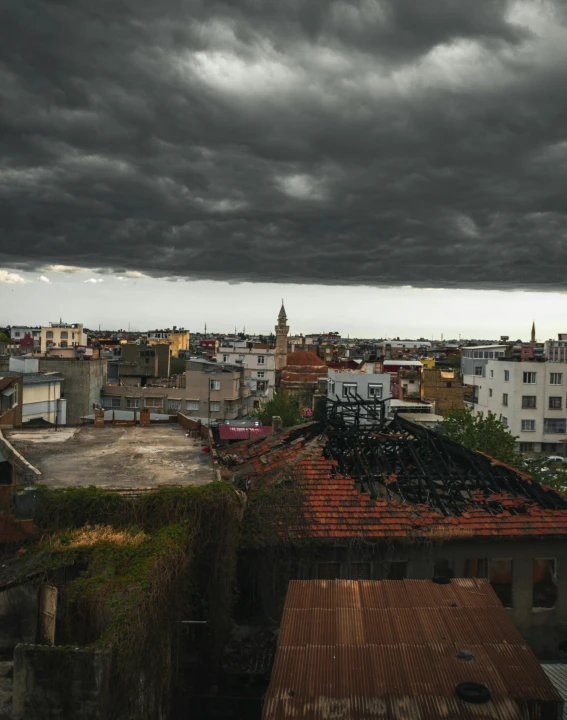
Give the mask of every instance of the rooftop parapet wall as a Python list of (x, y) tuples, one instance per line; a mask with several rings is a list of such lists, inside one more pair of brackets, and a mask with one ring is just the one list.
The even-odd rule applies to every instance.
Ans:
[(12, 484), (18, 484), (37, 483), (41, 482), (42, 473), (35, 467), (20, 453), (16, 450), (12, 444), (8, 441), (0, 429), (0, 452), (6, 460), (10, 462), (12, 466)]

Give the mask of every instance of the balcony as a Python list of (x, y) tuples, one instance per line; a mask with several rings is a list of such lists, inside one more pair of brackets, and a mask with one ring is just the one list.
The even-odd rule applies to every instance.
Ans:
[(478, 397), (477, 397), (473, 395), (467, 395), (465, 394), (463, 398), (464, 402), (473, 405), (478, 404)]

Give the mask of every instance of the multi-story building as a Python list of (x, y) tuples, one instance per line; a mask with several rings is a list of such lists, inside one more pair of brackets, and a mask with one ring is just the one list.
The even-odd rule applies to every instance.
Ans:
[(217, 358), (219, 364), (243, 365), (245, 381), (256, 394), (256, 398), (253, 402), (253, 407), (259, 407), (260, 398), (268, 400), (273, 398), (276, 378), (276, 350), (264, 344), (248, 342), (245, 347), (235, 347), (223, 346), (219, 348)]
[(44, 352), (49, 348), (58, 347), (63, 348), (81, 346), (87, 346), (88, 342), (87, 334), (83, 330), (83, 324), (71, 324), (61, 322), (57, 323), (50, 323), (49, 327), (41, 327), (41, 351)]
[(563, 452), (567, 438), (567, 363), (514, 359), (505, 356), (505, 348), (501, 346), (483, 346), (464, 349), (462, 360), (463, 379), (466, 384), (471, 386), (471, 394), (465, 397), (465, 402), (475, 413), (484, 415), (491, 413), (502, 418), (512, 435), (518, 438), (519, 448), (522, 452)]
[[(390, 400), (390, 375), (386, 373), (374, 373), (374, 364), (368, 363), (365, 370), (338, 370), (328, 369), (328, 389), (327, 396), (329, 400), (339, 400), (345, 403), (356, 402), (359, 398), (367, 402), (380, 401), (385, 400), (385, 410), (388, 415)], [(382, 403), (376, 402), (376, 409), (372, 411), (372, 417), (368, 421), (373, 423), (373, 418), (381, 414)], [(361, 411), (361, 419), (362, 423), (366, 412), (364, 407)]]
[(36, 347), (39, 348), (41, 344), (41, 327), (17, 326), (12, 326), (10, 330), (10, 337), (13, 343), (23, 346), (32, 348)]
[(245, 368), (241, 365), (213, 362), (203, 359), (187, 360), (186, 373), (173, 379), (148, 378), (144, 385), (119, 382), (109, 382), (103, 389), (101, 395), (101, 404), (104, 409), (127, 410), (149, 409), (155, 413), (174, 415), (181, 412), (206, 423), (240, 418), (246, 416), (260, 398), (250, 379), (245, 376)]
[(544, 345), (544, 353), (548, 360), (552, 362), (567, 362), (567, 333), (560, 333), (557, 340), (548, 340)]
[(151, 331), (147, 333), (148, 345), (154, 345), (160, 343), (169, 344), (171, 353), (171, 357), (178, 358), (180, 351), (187, 352), (190, 348), (190, 335), (189, 331), (184, 329), (173, 326), (173, 329), (157, 330)]
[(121, 356), (112, 370), (112, 377), (118, 377), (124, 380), (129, 377), (128, 383), (144, 385), (148, 378), (168, 378), (170, 374), (170, 361), (171, 353), (169, 344), (156, 344), (152, 345), (132, 343), (121, 344)]
[(22, 383), (22, 424), (35, 423), (46, 423), (54, 425), (67, 425), (66, 410), (66, 401), (62, 396), (63, 377), (58, 372), (39, 372), (39, 359), (24, 356), (22, 357), (11, 357), (9, 361), (10, 371), (2, 373), (4, 377), (21, 377)]

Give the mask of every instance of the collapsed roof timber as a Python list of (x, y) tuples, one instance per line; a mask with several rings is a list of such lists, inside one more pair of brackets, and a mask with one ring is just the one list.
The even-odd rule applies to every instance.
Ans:
[[(380, 498), (417, 504), (427, 504), (439, 510), (445, 515), (460, 515), (472, 507), (481, 507), (491, 514), (498, 514), (504, 511), (502, 504), (495, 500), (485, 500), (490, 496), (506, 493), (550, 509), (567, 509), (567, 501), (557, 493), (530, 482), (527, 476), (488, 457), (464, 447), (431, 430), (405, 420), (398, 414), (390, 421), (386, 420), (384, 401), (379, 400), (367, 401), (356, 395), (346, 401), (329, 399), (327, 403), (327, 416), (325, 456), (337, 462), (339, 472), (354, 479), (373, 499)], [(506, 508), (512, 514), (526, 513), (525, 505)]]

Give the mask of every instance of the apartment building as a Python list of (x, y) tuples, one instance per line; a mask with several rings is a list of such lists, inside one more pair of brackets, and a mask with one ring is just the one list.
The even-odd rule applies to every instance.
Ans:
[(557, 340), (548, 340), (544, 345), (544, 353), (548, 360), (552, 362), (567, 362), (567, 333), (560, 333)]
[[(328, 387), (327, 396), (330, 401), (339, 400), (344, 403), (349, 401), (356, 402), (357, 396), (366, 401), (378, 401), (387, 400), (385, 407), (386, 415), (389, 411), (390, 399), (390, 385), (391, 379), (389, 373), (374, 373), (374, 363), (367, 363), (365, 371), (357, 370), (338, 370), (328, 369)], [(377, 404), (375, 413), (379, 414), (381, 405)], [(365, 409), (361, 409), (362, 417), (365, 413)], [(371, 418), (368, 422), (374, 422)]]
[(66, 401), (62, 396), (63, 377), (58, 372), (39, 372), (39, 359), (24, 356), (22, 357), (11, 357), (9, 361), (9, 371), (1, 373), (5, 378), (12, 377), (20, 377), (22, 383), (21, 416), (21, 424), (43, 422), (55, 425), (67, 425), (66, 406)]
[(41, 343), (41, 327), (19, 326), (12, 326), (10, 330), (10, 337), (13, 343), (26, 347), (35, 347), (39, 348)]
[(190, 334), (188, 330), (174, 326), (173, 329), (157, 330), (147, 332), (148, 345), (163, 344), (169, 344), (171, 357), (178, 358), (180, 351), (185, 352), (190, 350)]
[(225, 346), (219, 347), (217, 358), (218, 364), (230, 364), (244, 367), (244, 381), (249, 385), (255, 396), (252, 407), (258, 407), (261, 400), (269, 400), (273, 398), (276, 379), (276, 350), (267, 345), (249, 342), (243, 347)]
[[(513, 435), (518, 438), (519, 448), (521, 452), (534, 452), (563, 453), (564, 444), (567, 439), (567, 363), (514, 359), (505, 356), (505, 349), (500, 346), (485, 346), (476, 348), (468, 348), (463, 352), (462, 366), (464, 382), (471, 386), (471, 393), (465, 397), (465, 403), (477, 414), (485, 415), (489, 413), (500, 416)], [(493, 357), (485, 357), (489, 352)]]
[(203, 359), (188, 360), (186, 373), (173, 379), (149, 378), (144, 385), (137, 385), (124, 384), (122, 380), (118, 383), (105, 385), (101, 394), (101, 404), (104, 409), (125, 410), (149, 409), (153, 413), (172, 415), (182, 412), (193, 418), (212, 423), (216, 421), (230, 420), (246, 416), (253, 407), (254, 400), (259, 400), (244, 373), (244, 367), (239, 365), (221, 364)]
[(41, 351), (44, 352), (49, 348), (57, 347), (64, 348), (78, 346), (86, 346), (88, 342), (87, 334), (83, 330), (83, 325), (79, 323), (71, 324), (60, 322), (58, 323), (50, 323), (49, 327), (41, 327)]

